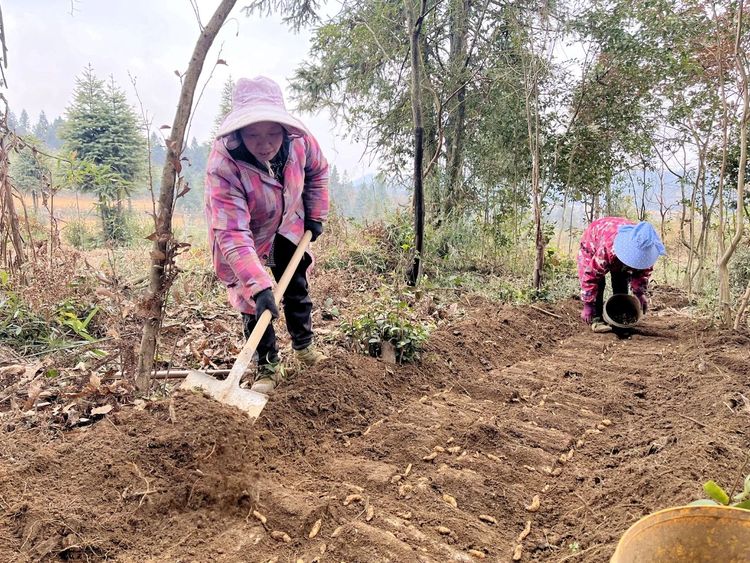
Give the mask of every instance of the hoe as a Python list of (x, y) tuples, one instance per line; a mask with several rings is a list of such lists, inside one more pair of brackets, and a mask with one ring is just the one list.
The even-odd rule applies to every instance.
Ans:
[[(194, 389), (198, 388), (217, 401), (234, 406), (246, 412), (255, 421), (259, 416), (268, 401), (268, 396), (248, 389), (242, 389), (239, 385), (241, 379), (252, 360), (258, 344), (272, 318), (272, 313), (266, 309), (262, 314), (239, 354), (225, 380), (218, 380), (205, 373), (193, 370), (189, 370), (186, 378), (179, 387), (183, 389)], [(306, 231), (281, 278), (273, 291), (275, 302), (279, 304), (293, 274), (301, 260), (312, 236), (311, 231)]]

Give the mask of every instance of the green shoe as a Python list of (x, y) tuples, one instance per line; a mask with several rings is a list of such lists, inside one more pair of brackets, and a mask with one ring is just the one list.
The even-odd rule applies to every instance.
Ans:
[(262, 364), (258, 366), (258, 371), (254, 381), (250, 389), (253, 391), (264, 394), (268, 394), (274, 390), (283, 380), (285, 375), (285, 370), (280, 361), (274, 363)]
[(316, 348), (314, 344), (312, 344), (301, 350), (295, 350), (295, 356), (301, 364), (308, 367), (313, 366), (329, 358)]
[(595, 333), (604, 333), (612, 331), (612, 327), (605, 322), (601, 318), (597, 317), (593, 319), (591, 326), (591, 330)]

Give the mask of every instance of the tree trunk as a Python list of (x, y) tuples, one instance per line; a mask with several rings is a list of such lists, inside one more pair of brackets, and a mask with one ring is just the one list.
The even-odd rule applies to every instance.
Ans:
[(448, 111), (449, 117), (446, 125), (447, 177), (447, 191), (443, 219), (447, 218), (463, 204), (463, 194), (462, 177), (465, 131), (466, 105), (466, 76), (468, 22), (470, 6), (468, 0), (455, 0), (449, 4), (451, 13), (450, 22), (450, 47), (449, 62), (451, 91), (456, 90), (456, 107), (454, 111)]
[[(699, 157), (699, 167), (701, 171), (696, 180), (696, 184), (694, 188), (694, 204), (691, 220), (691, 245), (694, 250), (694, 255), (695, 261), (690, 275), (691, 279), (690, 286), (692, 291), (700, 293), (702, 288), (701, 283), (702, 254), (703, 242), (702, 236), (704, 231), (706, 203), (705, 196), (705, 182), (706, 166), (700, 166), (700, 162), (704, 159)], [(700, 213), (701, 223), (700, 231), (696, 239), (695, 228), (696, 215), (695, 210), (697, 206), (699, 193), (701, 197), (700, 201), (701, 205)]]
[(575, 201), (571, 201), (570, 217), (568, 239), (568, 256), (573, 258), (573, 223), (574, 215)]
[(646, 221), (647, 219), (646, 203), (647, 181), (647, 174), (648, 168), (647, 163), (645, 159), (643, 159), (643, 173), (641, 189), (641, 197), (640, 204), (638, 207), (638, 217), (639, 221)]
[(531, 157), (531, 191), (535, 236), (535, 256), (532, 283), (534, 290), (539, 292), (543, 284), (543, 275), (545, 244), (542, 227), (542, 203), (540, 161), (539, 82), (539, 66), (533, 46), (533, 38), (531, 38), (530, 62), (523, 65), (525, 111), (527, 122), (528, 145)]
[[(658, 197), (660, 221), (659, 227), (661, 240), (666, 242), (666, 218), (669, 208), (665, 203), (665, 196), (664, 192), (665, 188), (664, 175), (664, 168), (662, 166), (659, 172), (659, 197)], [(664, 263), (664, 283), (668, 285), (668, 269)]]
[(13, 260), (8, 260), (8, 266), (19, 271), (24, 262), (23, 241), (18, 225), (18, 216), (16, 213), (16, 207), (13, 201), (13, 191), (8, 180), (7, 165), (7, 161), (3, 165), (3, 169), (0, 173), (0, 182), (2, 182), (4, 192), (5, 208), (3, 211), (3, 216), (8, 222), (10, 229), (10, 238), (15, 252), (15, 256)]
[[(569, 195), (571, 191), (572, 173), (572, 161), (576, 152), (577, 146), (575, 144), (570, 152), (568, 160), (568, 170), (564, 193), (564, 197), (561, 216), (561, 224), (557, 245), (559, 251), (561, 252), (561, 248), (562, 234), (565, 229), (565, 214)], [(571, 232), (572, 230), (572, 205), (571, 207)]]
[[(745, 209), (744, 205), (745, 193), (745, 173), (747, 162), (747, 138), (748, 120), (750, 116), (750, 96), (748, 92), (748, 78), (746, 68), (746, 55), (740, 47), (740, 41), (742, 30), (743, 0), (740, 0), (738, 8), (735, 51), (735, 64), (741, 79), (740, 83), (741, 87), (743, 109), (740, 125), (740, 158), (738, 171), (737, 196), (737, 207), (735, 215), (735, 232), (730, 244), (725, 250), (718, 262), (721, 284), (721, 290), (720, 301), (722, 309), (722, 321), (729, 325), (731, 315), (729, 287), (729, 278), (728, 263), (742, 239), (744, 231), (744, 221)], [(738, 327), (739, 321), (739, 315), (735, 321), (735, 326)]]
[(747, 308), (748, 304), (750, 300), (750, 282), (748, 282), (746, 289), (741, 299), (739, 304), (737, 313), (734, 322), (733, 326), (734, 330), (739, 330), (741, 324), (742, 318)]
[(21, 267), (26, 259), (23, 250), (23, 243), (19, 228), (19, 223), (13, 199), (13, 191), (8, 176), (8, 165), (6, 143), (6, 138), (0, 138), (0, 187), (2, 187), (4, 205), (0, 212), (4, 223), (8, 225), (10, 237), (14, 251), (14, 259), (6, 258), (5, 253), (2, 258), (7, 261), (7, 266), (21, 273)]
[(109, 226), (110, 222), (109, 217), (109, 208), (106, 201), (101, 193), (98, 196), (98, 201), (99, 213), (101, 221), (102, 229), (102, 233), (105, 241), (110, 241), (110, 233)]
[[(541, 289), (543, 284), (543, 271), (544, 263), (545, 243), (543, 235), (542, 214), (542, 202), (540, 180), (540, 166), (538, 116), (535, 111), (534, 116), (530, 116), (529, 127), (530, 145), (532, 161), (531, 179), (532, 189), (533, 211), (535, 235), (535, 258), (533, 274), (533, 287), (538, 293)], [(534, 119), (533, 126), (531, 119)]]
[(414, 208), (415, 250), (412, 265), (408, 277), (408, 284), (415, 287), (420, 279), (422, 271), (422, 260), (424, 237), (424, 218), (423, 175), (423, 141), (424, 131), (422, 117), (422, 101), (421, 90), (422, 64), (420, 42), (421, 26), (426, 10), (426, 0), (421, 0), (419, 17), (417, 18), (415, 12), (415, 3), (411, 0), (404, 0), (407, 15), (410, 34), (410, 56), (412, 77), (411, 86), (411, 97), (414, 131), (414, 169), (413, 173), (414, 189)]
[[(723, 109), (723, 122), (721, 161), (721, 171), (719, 175), (719, 251), (720, 257), (717, 263), (719, 270), (719, 316), (725, 327), (731, 322), (732, 312), (731, 298), (729, 284), (729, 260), (736, 249), (742, 237), (745, 194), (745, 164), (747, 160), (747, 125), (749, 105), (747, 73), (745, 69), (745, 54), (740, 49), (740, 39), (742, 31), (742, 16), (743, 2), (740, 1), (737, 16), (737, 31), (735, 47), (735, 64), (740, 74), (742, 91), (742, 120), (740, 124), (740, 167), (737, 182), (737, 217), (735, 233), (728, 249), (725, 243), (726, 225), (724, 199), (724, 177), (727, 159), (729, 119), (727, 108), (727, 97), (724, 89), (723, 72), (719, 72), (719, 84)], [(750, 293), (750, 282), (741, 303), (740, 309), (747, 305), (747, 297)], [(742, 310), (735, 319), (734, 328), (738, 330)], [(719, 51), (719, 61), (724, 61), (721, 51)]]
[(557, 248), (561, 253), (562, 237), (563, 233), (565, 229), (565, 223), (567, 207), (568, 195), (568, 188), (566, 187), (564, 194), (562, 207), (561, 212), (560, 224), (558, 233), (557, 238)]
[(150, 283), (148, 293), (144, 301), (145, 307), (148, 312), (144, 324), (136, 377), (136, 387), (141, 391), (148, 391), (158, 335), (161, 323), (166, 292), (171, 282), (166, 275), (174, 256), (174, 249), (172, 229), (172, 215), (174, 206), (177, 175), (181, 170), (180, 157), (183, 149), (185, 132), (192, 108), (195, 91), (207, 54), (215, 38), (235, 4), (237, 0), (222, 0), (207, 25), (202, 29), (183, 79), (179, 101), (169, 139), (166, 144), (167, 155), (162, 174), (155, 235), (151, 259)]

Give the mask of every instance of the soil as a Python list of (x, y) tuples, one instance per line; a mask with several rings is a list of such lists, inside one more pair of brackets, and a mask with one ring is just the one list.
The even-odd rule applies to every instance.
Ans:
[[(608, 561), (622, 533), (643, 514), (702, 498), (701, 483), (712, 478), (730, 489), (737, 481), (747, 457), (750, 384), (750, 334), (718, 330), (691, 315), (680, 292), (659, 287), (648, 315), (629, 335), (594, 334), (580, 323), (578, 302), (512, 307), (462, 295), (461, 312), (434, 331), (420, 363), (402, 366), (361, 355), (329, 342), (323, 347), (332, 358), (322, 366), (302, 372), (278, 390), (254, 426), (241, 412), (200, 395), (182, 392), (154, 401), (121, 401), (92, 424), (63, 431), (17, 411), (2, 412), (0, 431), (0, 561), (395, 561), (510, 561), (515, 551), (522, 561)], [(319, 283), (319, 292), (331, 290), (330, 283)]]

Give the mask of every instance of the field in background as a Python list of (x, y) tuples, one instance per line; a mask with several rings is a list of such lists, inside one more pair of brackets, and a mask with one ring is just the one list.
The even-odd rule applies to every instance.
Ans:
[[(534, 256), (531, 225), (522, 222), (512, 243), (498, 242), (479, 225), (468, 222), (457, 226), (450, 234), (430, 232), (428, 225), (426, 259), (427, 283), (439, 285), (461, 285), (479, 288), (489, 296), (508, 301), (527, 301), (530, 296), (528, 289)], [(394, 260), (404, 260), (412, 240), (410, 209), (406, 209), (370, 219), (344, 219), (334, 212), (326, 227), (326, 235), (316, 244), (332, 248), (331, 256), (360, 246), (356, 239), (371, 230), (384, 230), (381, 234), (391, 241)], [(90, 194), (61, 191), (54, 197), (53, 209), (63, 241), (91, 252), (101, 245), (101, 231), (95, 198)], [(546, 295), (552, 299), (576, 294), (577, 281), (575, 267), (579, 239), (583, 229), (576, 218), (572, 230), (568, 223), (561, 231), (557, 222), (547, 245)], [(148, 268), (146, 259), (141, 260), (151, 243), (146, 239), (154, 230), (151, 218), (152, 202), (149, 194), (141, 194), (124, 203), (128, 216), (129, 241), (126, 247), (135, 251), (136, 259), (131, 259), (132, 252), (123, 247), (114, 252), (127, 270), (133, 270), (136, 264), (143, 264), (144, 271)], [(177, 238), (192, 245), (188, 258), (191, 262), (190, 267), (210, 270), (210, 262), (205, 244), (207, 239), (205, 218), (200, 208), (185, 209), (180, 200), (173, 216), (173, 229)], [(652, 279), (657, 283), (682, 287), (686, 285), (685, 272), (687, 253), (679, 235), (679, 216), (671, 215), (664, 226), (667, 255), (657, 262)], [(708, 250), (708, 266), (694, 277), (690, 298), (707, 310), (716, 304), (718, 292), (717, 270), (714, 266), (718, 257), (718, 249), (712, 237)], [(45, 226), (49, 212), (38, 202), (39, 237), (46, 238)], [(733, 285), (733, 296), (738, 297), (745, 288), (745, 276), (740, 276)], [(34, 209), (31, 194), (25, 194), (24, 203), (29, 213)], [(741, 246), (737, 262), (747, 262), (746, 251)], [(660, 230), (658, 213), (652, 213), (651, 222)], [(739, 270), (744, 271), (750, 268), (740, 265)], [(382, 265), (372, 264), (377, 271)], [(108, 254), (93, 252), (103, 257)]]

